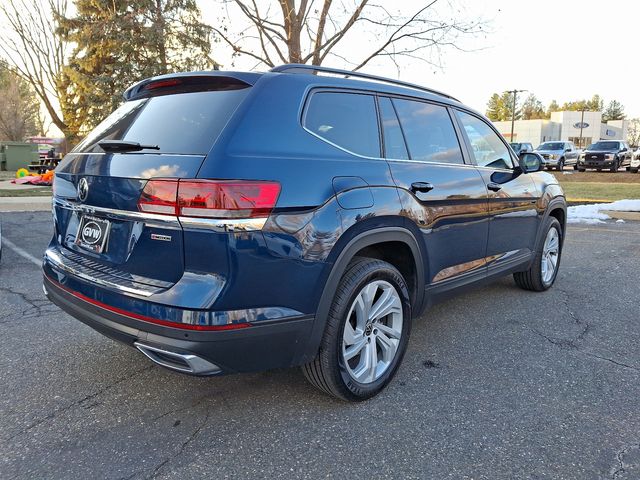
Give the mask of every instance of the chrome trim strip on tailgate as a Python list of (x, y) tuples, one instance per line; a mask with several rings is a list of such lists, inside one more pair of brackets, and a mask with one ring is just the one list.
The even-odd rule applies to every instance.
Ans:
[(207, 229), (222, 232), (253, 231), (258, 231), (262, 229), (268, 218), (228, 219), (217, 219), (190, 217), (179, 217), (179, 220), (183, 227), (187, 229), (193, 228), (198, 229)]
[(175, 228), (179, 227), (178, 217), (173, 216), (139, 212), (135, 211), (122, 210), (83, 204), (72, 202), (59, 198), (54, 198), (54, 206), (59, 206), (66, 209), (91, 214), (99, 213), (111, 218), (120, 219), (127, 219), (135, 221), (141, 221), (159, 223), (176, 226)]
[(190, 229), (198, 229), (211, 230), (219, 232), (256, 231), (262, 230), (268, 217), (258, 218), (228, 219), (218, 219), (191, 217), (179, 217), (142, 212), (122, 210), (75, 203), (59, 198), (54, 198), (54, 206), (89, 214), (93, 214), (98, 213), (111, 218), (118, 219), (126, 219), (148, 223), (162, 224), (164, 228), (177, 228), (181, 226)]

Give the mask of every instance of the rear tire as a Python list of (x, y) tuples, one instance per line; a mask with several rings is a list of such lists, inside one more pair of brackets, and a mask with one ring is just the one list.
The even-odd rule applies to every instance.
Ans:
[(534, 260), (531, 266), (527, 271), (521, 272), (516, 272), (513, 276), (516, 284), (523, 289), (533, 291), (544, 291), (551, 287), (556, 279), (560, 263), (563, 241), (563, 237), (561, 225), (555, 217), (548, 217), (545, 223), (543, 233), (540, 244), (537, 249)]
[(587, 169), (578, 167), (577, 170), (578, 168), (578, 172), (585, 172), (586, 170)]
[(305, 376), (312, 385), (330, 395), (346, 401), (362, 401), (375, 396), (391, 381), (402, 360), (407, 347), (411, 326), (411, 307), (407, 285), (399, 271), (392, 265), (381, 260), (358, 257), (350, 263), (337, 288), (328, 315), (325, 330), (316, 359), (302, 367)]

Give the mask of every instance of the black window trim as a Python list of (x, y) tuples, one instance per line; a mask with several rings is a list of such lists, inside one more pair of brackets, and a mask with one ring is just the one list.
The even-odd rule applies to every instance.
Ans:
[[(314, 137), (346, 153), (362, 159), (380, 161), (415, 163), (426, 165), (436, 165), (452, 167), (463, 167), (486, 168), (477, 166), (466, 136), (454, 111), (459, 110), (481, 119), (478, 115), (471, 111), (443, 102), (406, 95), (362, 89), (330, 86), (315, 86), (307, 90), (301, 108), (299, 121), (301, 128)], [(387, 97), (393, 99), (409, 100), (432, 104), (446, 108), (454, 128), (460, 148), (464, 163), (436, 162), (419, 160), (386, 158), (384, 151), (384, 138), (378, 101), (378, 97)], [(372, 157), (356, 153), (342, 147), (318, 135), (305, 127), (305, 121), (310, 102), (313, 95), (320, 92), (341, 93), (349, 93), (373, 96), (376, 110), (380, 148), (380, 157)], [(401, 123), (398, 119), (408, 153), (409, 153)], [(502, 137), (493, 126), (489, 124), (494, 131), (502, 140)], [(517, 160), (512, 155), (513, 164), (518, 164)], [(392, 105), (395, 112), (395, 106), (392, 101)]]
[(466, 148), (474, 166), (477, 168), (489, 169), (495, 171), (513, 172), (519, 164), (518, 159), (514, 157), (514, 154), (510, 146), (502, 136), (492, 124), (484, 119), (476, 113), (466, 109), (457, 107), (452, 107), (452, 110), (456, 110), (474, 117), (486, 124), (490, 129), (494, 131), (507, 150), (512, 160), (513, 168), (507, 169), (497, 168), (493, 167), (479, 166), (474, 156), (470, 141), (462, 123), (458, 116), (454, 114), (453, 116), (461, 131), (465, 142)]

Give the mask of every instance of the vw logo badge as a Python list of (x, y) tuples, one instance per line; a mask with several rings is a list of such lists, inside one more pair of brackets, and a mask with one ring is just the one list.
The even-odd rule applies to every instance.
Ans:
[(81, 201), (85, 201), (88, 195), (89, 187), (86, 178), (82, 178), (79, 182), (77, 188), (77, 195), (79, 200)]

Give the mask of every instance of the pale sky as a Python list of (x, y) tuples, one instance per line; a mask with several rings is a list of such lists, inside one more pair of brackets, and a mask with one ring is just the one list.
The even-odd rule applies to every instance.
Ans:
[[(389, 61), (372, 62), (363, 71), (413, 82), (448, 93), (475, 109), (484, 113), (491, 93), (515, 89), (533, 91), (546, 107), (554, 98), (560, 104), (566, 101), (586, 99), (597, 93), (607, 102), (615, 98), (624, 105), (627, 118), (640, 117), (640, 67), (636, 64), (640, 42), (640, 0), (609, 0), (602, 5), (592, 1), (570, 0), (440, 0), (436, 4), (449, 13), (460, 10), (459, 19), (486, 19), (488, 32), (462, 41), (461, 45), (467, 52), (445, 47), (441, 54), (442, 70), (416, 60), (403, 60), (400, 73)], [(368, 27), (353, 28), (336, 52), (356, 61), (363, 59), (379, 41)], [(245, 25), (244, 18), (232, 8), (223, 8), (220, 1), (197, 0), (204, 22), (214, 26), (221, 26), (220, 19), (224, 18), (231, 31), (237, 31)], [(213, 44), (213, 57), (227, 69), (248, 70), (255, 67), (256, 61), (247, 57), (235, 59), (233, 67), (229, 48), (221, 42)], [(426, 0), (376, 0), (377, 4), (409, 14), (426, 4)], [(269, 5), (277, 9), (277, 0), (255, 0), (263, 13)], [(337, 58), (330, 58), (326, 64), (334, 67), (349, 68), (348, 64)], [(357, 0), (333, 1), (334, 6), (350, 5)], [(54, 126), (50, 134), (60, 134)], [(4, 27), (5, 19), (0, 17), (0, 26)], [(318, 9), (323, 2), (316, 0)], [(248, 29), (246, 36), (254, 33)], [(525, 92), (518, 98), (524, 100)]]
[[(607, 102), (615, 98), (623, 104), (628, 118), (640, 116), (640, 69), (636, 64), (640, 39), (640, 28), (637, 21), (640, 17), (640, 2), (631, 0), (610, 0), (605, 3), (576, 0), (457, 0), (457, 5), (463, 7), (462, 16), (469, 18), (481, 17), (488, 20), (490, 33), (465, 42), (466, 47), (476, 51), (464, 52), (448, 49), (442, 53), (443, 70), (436, 70), (418, 61), (405, 62), (399, 78), (447, 92), (472, 107), (484, 113), (489, 96), (494, 92), (516, 89), (533, 91), (546, 107), (553, 98), (559, 102), (588, 98), (597, 92)], [(199, 4), (203, 11), (204, 20), (215, 26), (220, 7), (211, 7), (211, 2), (200, 0)], [(409, 0), (379, 0), (378, 3), (400, 7), (410, 13), (425, 2)], [(367, 49), (370, 39), (361, 35), (349, 38), (348, 53)], [(397, 71), (390, 63), (363, 69), (368, 72), (398, 78)], [(224, 65), (230, 65), (227, 49), (218, 43), (213, 56)], [(236, 69), (253, 67), (255, 60), (236, 60)], [(345, 67), (338, 59), (332, 59), (330, 66)], [(266, 0), (258, 0), (260, 6), (272, 3)], [(231, 18), (231, 23), (237, 25), (239, 18)]]

